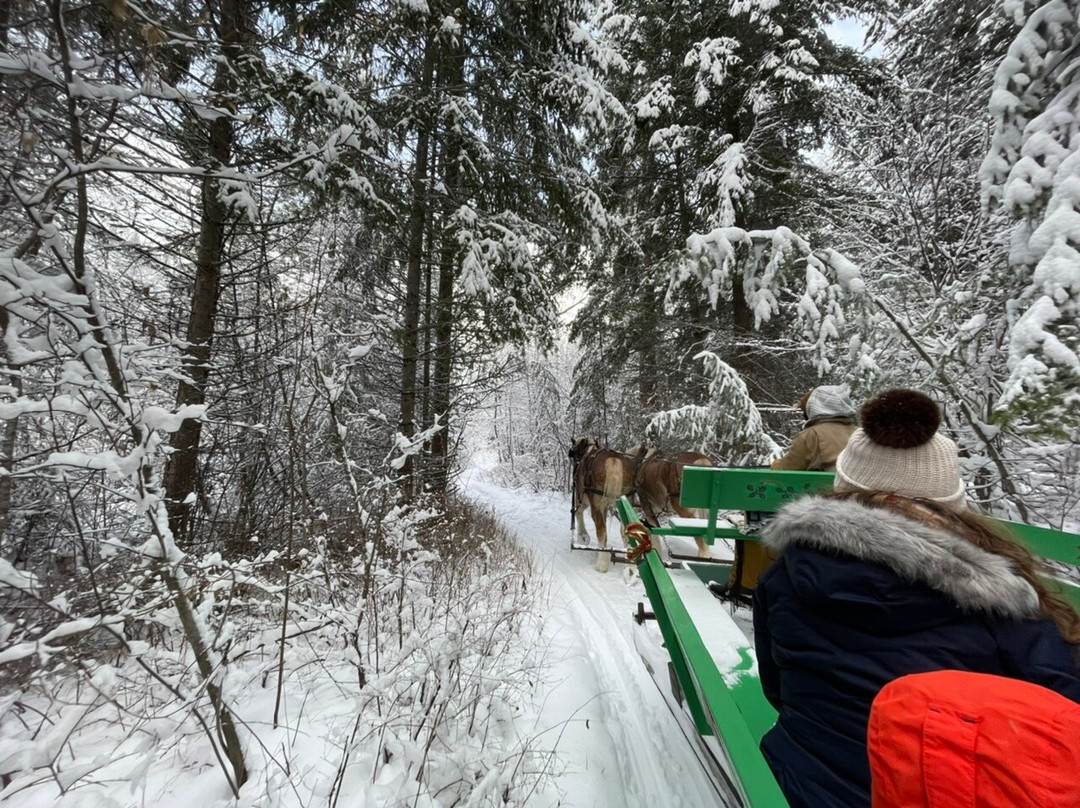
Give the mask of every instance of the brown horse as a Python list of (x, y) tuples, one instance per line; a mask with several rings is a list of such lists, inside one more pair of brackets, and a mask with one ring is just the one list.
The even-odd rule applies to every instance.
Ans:
[[(659, 525), (659, 515), (664, 512), (672, 512), (684, 518), (706, 518), (707, 514), (684, 508), (679, 503), (682, 471), (685, 466), (690, 465), (710, 467), (714, 464), (706, 455), (695, 452), (683, 452), (672, 458), (664, 457), (654, 448), (640, 446), (634, 452), (644, 451), (644, 457), (637, 470), (635, 485), (646, 521), (653, 526)], [(699, 557), (709, 557), (708, 547), (701, 538), (696, 538)]]
[[(572, 444), (569, 452), (573, 475), (574, 515), (579, 540), (583, 543), (588, 543), (589, 539), (584, 523), (583, 505), (588, 505), (595, 526), (598, 545), (602, 551), (607, 547), (606, 515), (619, 497), (632, 493), (637, 462), (633, 456), (599, 447), (598, 442), (592, 438), (578, 438)], [(610, 555), (603, 551), (598, 557), (596, 564), (597, 571), (605, 572), (609, 569)]]

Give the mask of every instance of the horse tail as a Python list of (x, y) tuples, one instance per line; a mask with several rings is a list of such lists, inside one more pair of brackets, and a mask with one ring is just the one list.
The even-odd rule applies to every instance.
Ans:
[(603, 496), (605, 503), (612, 503), (625, 493), (624, 480), (624, 465), (620, 458), (608, 458), (605, 462), (605, 470)]
[(666, 486), (669, 495), (677, 499), (681, 485), (681, 465), (675, 460), (665, 459), (667, 475)]
[[(709, 457), (702, 455), (692, 461), (691, 465), (705, 467), (711, 467), (715, 465)], [(703, 519), (708, 518), (709, 513), (708, 509), (695, 509), (697, 518)]]

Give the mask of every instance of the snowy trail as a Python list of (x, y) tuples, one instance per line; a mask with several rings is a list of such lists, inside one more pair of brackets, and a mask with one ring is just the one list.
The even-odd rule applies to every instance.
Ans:
[[(474, 471), (463, 480), (466, 495), (494, 512), (534, 555), (542, 574), (548, 575), (552, 590), (548, 620), (556, 677), (549, 687), (537, 729), (560, 726), (562, 734), (558, 744), (560, 805), (575, 808), (655, 808), (660, 807), (711, 808), (719, 804), (711, 784), (637, 654), (631, 635), (632, 613), (646, 595), (639, 579), (625, 565), (614, 565), (607, 575), (593, 570), (595, 554), (569, 550), (569, 501), (566, 495), (520, 489), (512, 491), (485, 481)], [(608, 528), (611, 546), (622, 546), (614, 519)]]

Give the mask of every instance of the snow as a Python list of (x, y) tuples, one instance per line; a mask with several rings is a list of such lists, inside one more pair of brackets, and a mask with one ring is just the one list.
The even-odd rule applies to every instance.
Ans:
[(1020, 27), (996, 73), (989, 110), (995, 122), (990, 147), (979, 173), (985, 203), (992, 208), (999, 205), (1013, 221), (1009, 258), (1011, 268), (1026, 287), (1010, 306), (1027, 309), (1017, 321), (1009, 340), (1008, 366), (1010, 373), (996, 407), (1001, 411), (1024, 407), (1020, 401), (1031, 393), (1058, 424), (1076, 423), (1076, 398), (1069, 395), (1080, 375), (1080, 359), (1075, 349), (1075, 323), (1080, 313), (1080, 253), (1075, 249), (1080, 240), (1080, 141), (1077, 131), (1080, 85), (1074, 80), (1080, 61), (1074, 56), (1077, 25), (1075, 3), (1050, 0), (1028, 11), (1027, 4), (1009, 3), (1015, 23)]
[(1041, 346), (1044, 353), (1064, 365), (1080, 368), (1080, 359), (1045, 328), (1050, 323), (1060, 319), (1061, 314), (1051, 298), (1045, 296), (1038, 299), (1018, 322), (1011, 333), (1010, 355), (1015, 365), (1019, 365), (1023, 358), (1037, 346)]
[[(606, 575), (593, 570), (594, 553), (569, 550), (569, 495), (519, 489), (510, 491), (486, 480), (484, 471), (473, 469), (462, 480), (466, 494), (494, 511), (532, 552), (546, 573), (552, 589), (547, 623), (555, 665), (543, 696), (542, 725), (561, 727), (558, 752), (564, 768), (558, 778), (565, 808), (643, 808), (657, 806), (682, 806), (702, 808), (718, 805), (714, 790), (633, 646), (632, 615), (639, 601), (647, 601), (642, 584), (630, 567), (618, 564)], [(608, 528), (611, 546), (619, 546), (617, 523), (613, 518)]]
[(729, 686), (735, 685), (740, 678), (749, 674), (757, 675), (756, 657), (751, 657), (752, 666), (746, 671), (739, 669), (743, 661), (743, 654), (747, 652), (747, 637), (733, 620), (715, 618), (718, 603), (715, 597), (702, 585), (694, 572), (687, 570), (672, 570), (670, 577), (705, 646), (709, 651), (717, 668)]
[(740, 43), (731, 37), (709, 38), (695, 43), (684, 59), (684, 67), (697, 69), (695, 104), (700, 107), (709, 101), (711, 87), (720, 88), (725, 84), (729, 67), (739, 64), (741, 60), (736, 54)]
[(38, 589), (38, 583), (37, 576), (30, 572), (17, 569), (6, 559), (0, 558), (0, 585), (32, 593)]
[(676, 104), (670, 79), (666, 77), (653, 82), (644, 96), (632, 104), (636, 117), (640, 120), (647, 120), (660, 117), (664, 113), (672, 109)]
[[(805, 285), (794, 311), (799, 320), (807, 343), (814, 345), (814, 363), (822, 376), (831, 371), (834, 352), (851, 315), (865, 314), (870, 301), (859, 267), (841, 254), (832, 249), (814, 250), (805, 238), (783, 226), (768, 230), (747, 230), (731, 226), (721, 226), (707, 233), (694, 233), (687, 238), (684, 258), (670, 271), (666, 303), (670, 307), (675, 291), (694, 276), (704, 290), (711, 308), (717, 308), (721, 299), (729, 300), (733, 291), (733, 276), (741, 275), (746, 304), (754, 314), (754, 328), (760, 328), (781, 310), (780, 298), (797, 290), (790, 273), (801, 259), (805, 262)], [(740, 184), (740, 167), (734, 164), (714, 179), (718, 193), (730, 201), (720, 206), (721, 216), (733, 216), (732, 200), (749, 191)], [(730, 146), (724, 153), (738, 162), (742, 160), (741, 151)]]
[(149, 406), (144, 409), (142, 419), (144, 424), (151, 429), (164, 431), (169, 433), (176, 432), (180, 427), (183, 421), (189, 419), (201, 419), (205, 417), (206, 409), (205, 405), (185, 405), (174, 412), (158, 406)]
[(699, 451), (720, 457), (721, 462), (733, 465), (759, 465), (781, 455), (780, 448), (768, 433), (755, 403), (750, 396), (745, 383), (732, 367), (712, 351), (702, 351), (693, 358), (703, 362), (705, 376), (709, 381), (709, 397), (705, 405), (688, 405), (654, 414), (645, 429), (646, 435), (656, 436), (661, 440), (677, 439), (687, 441)]

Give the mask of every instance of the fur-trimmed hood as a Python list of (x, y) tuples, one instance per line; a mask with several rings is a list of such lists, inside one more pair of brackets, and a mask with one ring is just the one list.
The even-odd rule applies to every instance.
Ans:
[(762, 533), (763, 545), (774, 553), (783, 553), (792, 548), (807, 548), (887, 567), (901, 579), (909, 583), (919, 582), (946, 596), (965, 612), (977, 612), (1019, 620), (1036, 618), (1041, 613), (1037, 593), (1015, 570), (1011, 560), (980, 549), (956, 534), (929, 526), (893, 511), (868, 507), (853, 501), (808, 497), (784, 506)]

